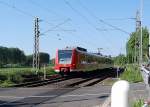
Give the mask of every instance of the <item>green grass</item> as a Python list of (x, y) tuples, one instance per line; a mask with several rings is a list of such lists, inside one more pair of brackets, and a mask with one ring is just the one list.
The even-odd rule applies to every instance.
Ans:
[(125, 71), (124, 70), (123, 75), (122, 73), (120, 77), (122, 80), (126, 80), (132, 83), (143, 82), (143, 81), (140, 71), (139, 67), (136, 65), (127, 65)]
[[(26, 82), (26, 79), (24, 78), (29, 77), (37, 77), (38, 79), (39, 75), (41, 78), (44, 74), (44, 68), (41, 68), (39, 72), (38, 71), (38, 76), (35, 71), (36, 70), (34, 70), (31, 68), (1, 68), (0, 71), (0, 87), (11, 87), (12, 85), (21, 83)], [(52, 68), (53, 67), (46, 67), (45, 70), (46, 70), (46, 74), (47, 76), (50, 75), (56, 74)]]
[(132, 104), (132, 107), (142, 107), (144, 104), (144, 100), (142, 99), (140, 99), (136, 101)]
[(0, 81), (0, 87), (4, 88), (7, 87), (13, 87), (11, 86), (15, 85), (15, 83), (8, 80), (4, 80), (6, 81)]

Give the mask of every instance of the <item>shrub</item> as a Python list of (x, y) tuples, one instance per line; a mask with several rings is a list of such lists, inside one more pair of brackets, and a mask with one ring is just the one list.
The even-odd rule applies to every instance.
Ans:
[(120, 77), (121, 79), (126, 80), (133, 83), (140, 82), (144, 81), (143, 80), (139, 69), (138, 66), (134, 65), (127, 65), (126, 69), (125, 70), (121, 76)]
[(144, 104), (144, 100), (142, 99), (138, 99), (140, 100), (135, 101), (132, 106), (133, 107), (142, 107)]

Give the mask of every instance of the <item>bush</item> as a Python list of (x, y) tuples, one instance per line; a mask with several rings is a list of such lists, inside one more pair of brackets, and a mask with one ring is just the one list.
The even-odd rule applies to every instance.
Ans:
[(126, 80), (132, 83), (141, 82), (143, 81), (140, 71), (138, 67), (139, 66), (133, 65), (127, 65), (126, 69), (125, 70), (121, 76), (120, 77), (121, 79)]
[(6, 80), (4, 81), (2, 81), (0, 82), (1, 86), (0, 87), (10, 87), (14, 85), (16, 83), (11, 82), (13, 81)]
[(141, 99), (137, 100), (137, 101), (133, 103), (132, 107), (142, 107), (144, 104), (144, 100), (142, 99)]
[[(36, 70), (34, 70), (31, 68), (1, 68), (0, 71), (0, 87), (6, 87), (11, 85), (9, 84), (17, 84), (29, 81), (33, 81), (34, 80), (35, 82), (35, 78), (37, 80), (41, 78), (38, 78), (44, 75), (44, 70), (42, 67), (40, 70), (38, 73), (37, 75), (35, 71)], [(50, 67), (46, 67), (46, 75), (51, 75), (55, 74), (54, 70)]]

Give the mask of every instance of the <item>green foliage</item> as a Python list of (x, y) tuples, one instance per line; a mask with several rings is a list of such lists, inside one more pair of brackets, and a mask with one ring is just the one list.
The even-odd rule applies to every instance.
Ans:
[[(14, 84), (18, 84), (21, 83), (26, 82), (26, 79), (24, 78), (28, 77), (32, 77), (30, 78), (35, 77), (40, 77), (38, 76), (43, 77), (44, 75), (44, 68), (40, 68), (42, 69), (38, 72), (38, 75), (35, 74), (37, 73), (33, 70), (31, 69), (33, 68), (1, 68), (0, 71), (0, 87), (8, 87)], [(46, 67), (46, 74), (47, 76), (52, 75), (57, 73), (51, 68), (53, 67)]]
[[(140, 29), (138, 32), (134, 32), (131, 34), (129, 39), (126, 45), (127, 58), (128, 62), (129, 63), (133, 63), (135, 60), (136, 59), (136, 63), (139, 59), (138, 58), (139, 54), (139, 50), (140, 46), (139, 47), (140, 35)], [(142, 33), (143, 37), (142, 40), (143, 38), (143, 45), (142, 43), (143, 47), (142, 46), (143, 53), (143, 60), (146, 61), (147, 61), (148, 51), (148, 47), (149, 41), (148, 43), (149, 38), (148, 40), (149, 35), (148, 30), (146, 27), (142, 29)], [(136, 57), (134, 56), (136, 55)], [(136, 54), (135, 53), (136, 51)]]
[(144, 104), (144, 100), (142, 99), (140, 99), (136, 101), (132, 104), (132, 107), (142, 107)]
[(46, 67), (46, 74), (49, 75), (57, 74), (52, 67)]
[[(8, 68), (8, 67), (12, 68), (10, 67), (15, 67), (28, 66), (32, 66), (33, 56), (34, 55), (31, 55), (25, 56), (24, 52), (21, 50), (17, 48), (10, 48), (4, 47), (0, 47), (0, 68), (4, 67)], [(50, 57), (48, 53), (41, 52), (40, 55), (40, 65), (47, 64), (49, 64)]]
[(125, 55), (121, 54), (120, 55), (114, 58), (113, 58), (115, 66), (116, 65), (123, 66), (127, 63), (127, 59)]
[[(41, 66), (45, 64), (47, 64), (45, 65), (49, 64), (50, 59), (50, 55), (48, 53), (40, 52), (40, 64)], [(33, 60), (33, 55), (30, 55), (26, 56), (26, 61), (25, 65), (28, 66), (32, 66)]]
[(4, 67), (4, 64), (7, 68), (7, 66), (11, 66), (13, 64), (21, 64), (19, 65), (23, 64), (26, 59), (26, 57), (23, 51), (17, 48), (12, 48), (0, 47), (0, 67)]
[(4, 87), (10, 87), (14, 85), (14, 83), (8, 80), (4, 80), (6, 81), (0, 81), (0, 87), (6, 88)]
[(0, 80), (2, 81), (6, 81), (6, 80), (16, 83), (22, 83), (24, 81), (23, 76), (24, 75), (31, 75), (35, 72), (31, 71), (31, 69), (29, 68), (2, 68), (4, 69), (0, 69), (0, 78), (1, 76)]
[(32, 66), (33, 60), (33, 56), (32, 55), (28, 55), (27, 57), (26, 55), (26, 60), (25, 65), (28, 66)]
[(143, 81), (140, 71), (138, 67), (139, 66), (133, 65), (127, 65), (127, 66), (124, 72), (122, 73), (124, 74), (121, 74), (120, 78), (124, 80), (126, 80), (132, 83), (141, 82)]
[(47, 53), (40, 52), (40, 63), (43, 64), (49, 64), (50, 58), (49, 54)]

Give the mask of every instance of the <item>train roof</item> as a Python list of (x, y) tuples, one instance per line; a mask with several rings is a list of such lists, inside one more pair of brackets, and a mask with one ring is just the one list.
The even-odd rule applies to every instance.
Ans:
[(82, 53), (93, 56), (100, 57), (109, 58), (111, 57), (105, 56), (99, 53), (95, 53), (84, 51), (82, 51), (77, 48), (76, 49), (77, 51), (81, 53)]
[(87, 52), (87, 49), (80, 47), (67, 47), (63, 49), (59, 49), (62, 50), (71, 50), (76, 49), (82, 51)]
[(111, 58), (109, 56), (105, 56), (99, 53), (96, 53), (88, 52), (87, 49), (80, 47), (67, 47), (63, 49), (59, 49), (62, 50), (73, 50), (74, 49), (81, 53), (93, 56), (100, 57)]

